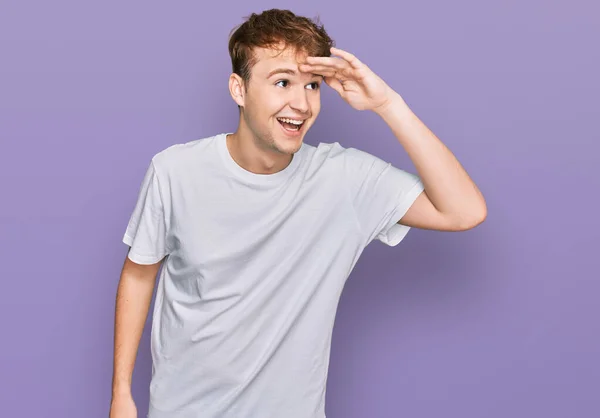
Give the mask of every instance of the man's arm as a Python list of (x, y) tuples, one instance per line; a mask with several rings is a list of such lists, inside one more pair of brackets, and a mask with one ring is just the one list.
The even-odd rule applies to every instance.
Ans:
[(114, 329), (114, 356), (112, 390), (111, 417), (129, 417), (133, 406), (131, 394), (131, 383), (134, 366), (143, 329), (148, 313), (158, 271), (162, 261), (149, 265), (143, 265), (135, 263), (126, 257), (122, 270), (117, 292)]
[(421, 228), (449, 231), (458, 231), (470, 229), (484, 221), (487, 215), (487, 208), (483, 195), (454, 155), (412, 111), (397, 92), (390, 91), (388, 103), (374, 111), (386, 122), (413, 162), (424, 184), (425, 189), (398, 223)]
[(419, 119), (410, 109), (399, 94), (390, 87), (367, 66), (351, 53), (337, 48), (331, 48), (331, 53), (341, 57), (307, 57), (305, 63), (301, 64), (300, 70), (323, 75), (326, 83), (340, 94), (342, 98), (354, 108), (360, 110), (372, 110), (386, 122), (406, 151), (414, 164), (423, 182), (425, 189), (398, 223), (422, 228), (454, 231), (469, 229), (484, 221), (487, 215), (487, 207), (481, 192), (452, 153)]

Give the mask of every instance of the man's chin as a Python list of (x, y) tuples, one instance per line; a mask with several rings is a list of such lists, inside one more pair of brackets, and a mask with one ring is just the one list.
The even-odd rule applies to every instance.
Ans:
[(300, 138), (292, 139), (285, 139), (284, 141), (278, 142), (278, 148), (283, 152), (287, 154), (293, 154), (297, 152), (298, 152), (302, 145), (303, 141), (303, 137), (298, 137)]
[(299, 136), (296, 138), (285, 137), (280, 135), (275, 140), (275, 144), (276, 148), (287, 154), (295, 152), (299, 150), (303, 143), (304, 135)]

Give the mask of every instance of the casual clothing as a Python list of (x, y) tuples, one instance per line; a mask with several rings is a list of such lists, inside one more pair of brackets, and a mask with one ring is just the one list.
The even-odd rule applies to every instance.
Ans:
[(338, 143), (322, 143), (315, 147), (304, 143), (286, 168), (274, 174), (255, 174), (240, 167), (228, 152), (225, 133), (181, 144), (173, 145), (155, 155), (149, 165), (123, 240), (131, 248), (128, 257), (138, 264), (156, 263), (166, 256), (160, 275), (153, 315), (151, 344), (153, 364), (149, 418), (325, 418), (325, 395), (332, 331), (339, 298), (346, 280), (365, 247), (374, 239), (395, 247), (411, 228), (397, 223), (424, 188), (419, 178), (363, 151), (343, 147)]

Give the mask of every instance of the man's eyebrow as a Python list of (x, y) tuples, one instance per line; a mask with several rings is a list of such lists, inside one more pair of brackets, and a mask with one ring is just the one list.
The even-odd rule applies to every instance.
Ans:
[(294, 69), (282, 68), (278, 68), (273, 70), (268, 74), (267, 78), (269, 78), (276, 74), (282, 73), (287, 74), (294, 76), (296, 75), (296, 71), (292, 70)]
[[(271, 78), (273, 75), (282, 73), (283, 74), (288, 74), (292, 76), (296, 76), (298, 74), (295, 70), (287, 68), (278, 68), (273, 70), (268, 74), (267, 78)], [(323, 77), (322, 75), (318, 74), (312, 74), (313, 77)]]

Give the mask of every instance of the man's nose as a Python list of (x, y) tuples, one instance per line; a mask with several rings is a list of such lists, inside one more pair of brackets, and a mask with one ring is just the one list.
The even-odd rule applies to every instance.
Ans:
[(294, 92), (290, 102), (290, 106), (297, 111), (303, 114), (309, 112), (309, 105), (308, 100), (307, 93), (306, 89), (302, 88), (304, 89), (299, 89)]

